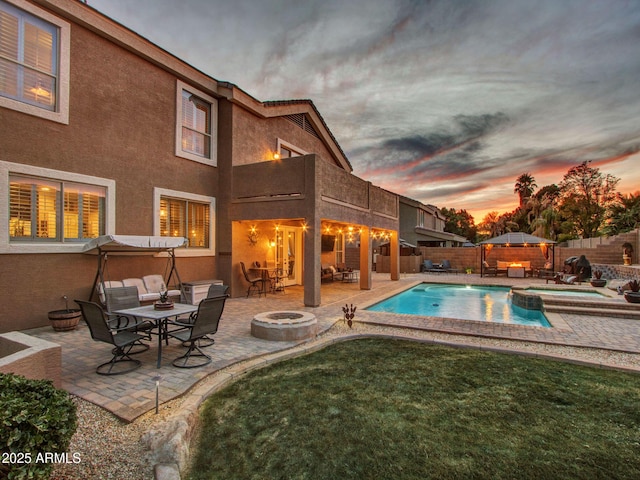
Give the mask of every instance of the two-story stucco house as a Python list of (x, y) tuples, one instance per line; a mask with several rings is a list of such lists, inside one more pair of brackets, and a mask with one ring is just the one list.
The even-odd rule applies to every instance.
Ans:
[[(188, 246), (175, 251), (182, 281), (218, 279), (231, 286), (233, 296), (245, 295), (247, 286), (240, 270), (240, 262), (269, 261), (285, 269), (288, 283), (304, 285), (304, 305), (317, 306), (321, 302), (320, 266), (322, 261), (338, 262), (345, 249), (340, 232), (350, 227), (360, 231), (360, 287), (371, 288), (371, 237), (381, 233), (398, 242), (399, 197), (353, 175), (348, 159), (311, 101), (261, 102), (234, 85), (218, 81), (77, 0), (0, 0), (0, 246), (0, 289), (4, 303), (0, 315), (0, 331), (16, 330), (45, 325), (47, 311), (65, 307), (61, 298), (89, 298), (96, 272), (96, 257), (82, 253), (85, 243), (101, 235), (162, 236), (186, 237)], [(156, 256), (115, 256), (109, 260), (107, 275), (113, 280), (164, 272), (167, 258)], [(334, 232), (335, 250), (323, 252), (322, 236)], [(396, 267), (390, 278), (398, 278)]]

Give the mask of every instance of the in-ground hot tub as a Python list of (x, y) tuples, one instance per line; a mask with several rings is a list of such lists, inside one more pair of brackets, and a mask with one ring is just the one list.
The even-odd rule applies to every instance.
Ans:
[(301, 311), (274, 311), (272, 312), (265, 312), (255, 315), (251, 323), (251, 334), (257, 338), (273, 341), (296, 341), (316, 337), (318, 329), (317, 320), (313, 314)]

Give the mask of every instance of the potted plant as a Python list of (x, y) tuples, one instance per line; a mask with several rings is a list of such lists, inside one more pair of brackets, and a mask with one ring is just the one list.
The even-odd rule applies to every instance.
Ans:
[(473, 268), (471, 267), (466, 267), (465, 270), (466, 274), (472, 274), (473, 272)]
[(633, 247), (631, 243), (627, 242), (626, 242), (622, 244), (623, 254), (623, 264), (628, 266), (632, 264), (632, 259)]
[(81, 317), (81, 309), (70, 309), (68, 306), (68, 298), (65, 294), (62, 298), (64, 299), (66, 308), (63, 310), (56, 310), (48, 312), (48, 317), (52, 326), (55, 331), (68, 331), (73, 330), (76, 328)]
[(635, 279), (630, 281), (627, 285), (630, 290), (626, 290), (624, 293), (625, 300), (630, 303), (640, 303), (640, 282)]
[(593, 276), (590, 282), (590, 284), (594, 287), (604, 287), (606, 284), (606, 279), (601, 278), (603, 273), (599, 270), (595, 270), (593, 273)]

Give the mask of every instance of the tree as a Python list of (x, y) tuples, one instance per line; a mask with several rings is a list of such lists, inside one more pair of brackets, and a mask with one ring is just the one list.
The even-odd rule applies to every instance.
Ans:
[(640, 191), (626, 195), (618, 193), (615, 200), (610, 207), (610, 210), (607, 221), (608, 223), (603, 231), (608, 235), (615, 235), (630, 231), (640, 226)]
[(457, 210), (453, 208), (449, 209), (445, 207), (440, 210), (445, 218), (445, 231), (448, 232), (465, 237), (470, 241), (476, 243), (477, 229), (473, 216), (466, 211), (465, 209)]
[(491, 211), (485, 215), (479, 227), (484, 232), (488, 233), (489, 237), (494, 237), (498, 235), (498, 231), (499, 227), (498, 222), (499, 215), (497, 211)]
[(522, 208), (526, 201), (533, 193), (537, 185), (533, 176), (528, 173), (522, 173), (516, 180), (514, 191), (515, 194), (516, 192), (519, 196), (519, 206)]
[(616, 198), (616, 187), (619, 179), (613, 175), (601, 173), (598, 168), (594, 168), (589, 165), (591, 161), (586, 161), (581, 164), (568, 170), (560, 184), (561, 198), (560, 208), (564, 217), (571, 220), (573, 232), (584, 238), (590, 238), (598, 235), (605, 219), (606, 212), (608, 208)]

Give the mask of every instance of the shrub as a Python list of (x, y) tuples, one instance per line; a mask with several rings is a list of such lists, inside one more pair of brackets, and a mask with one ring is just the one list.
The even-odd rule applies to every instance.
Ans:
[(0, 374), (0, 452), (2, 459), (0, 466), (0, 477), (12, 480), (38, 478), (49, 478), (53, 465), (50, 460), (41, 457), (46, 454), (65, 453), (77, 426), (76, 407), (67, 392), (55, 388), (50, 380), (30, 380), (14, 374)]

